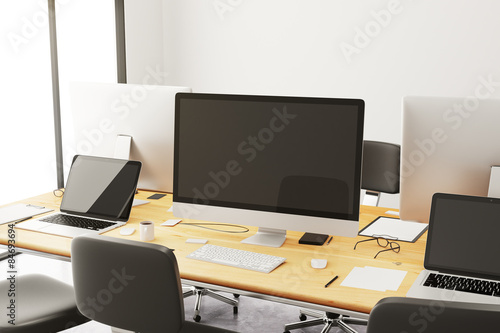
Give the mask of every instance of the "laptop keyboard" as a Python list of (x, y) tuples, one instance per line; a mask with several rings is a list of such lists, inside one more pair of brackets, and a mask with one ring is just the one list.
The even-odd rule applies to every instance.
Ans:
[(114, 225), (117, 224), (116, 223), (99, 220), (90, 219), (81, 217), (58, 214), (59, 215), (54, 215), (39, 219), (41, 221), (55, 224), (75, 227), (83, 229), (93, 230), (98, 231)]
[(489, 281), (448, 275), (443, 274), (431, 273), (427, 278), (423, 285), (425, 286), (444, 289), (454, 290), (479, 294), (500, 297), (500, 282)]

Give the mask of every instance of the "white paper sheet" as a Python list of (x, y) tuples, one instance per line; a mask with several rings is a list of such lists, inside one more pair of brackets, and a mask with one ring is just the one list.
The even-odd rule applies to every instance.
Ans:
[(132, 205), (133, 207), (141, 205), (147, 204), (150, 202), (146, 200), (134, 199), (133, 201), (133, 205)]
[(387, 290), (397, 291), (407, 273), (407, 271), (387, 269), (368, 266), (365, 266), (365, 272), (373, 276), (376, 276), (384, 280), (384, 285)]
[(170, 219), (166, 221), (161, 224), (163, 226), (174, 226), (180, 222), (181, 221), (183, 220), (180, 219)]
[(385, 212), (385, 214), (389, 214), (399, 216), (399, 212), (397, 211), (396, 211), (389, 210)]
[(354, 267), (352, 271), (348, 275), (342, 282), (340, 285), (342, 286), (349, 287), (373, 290), (385, 292), (387, 288), (384, 281), (380, 281), (375, 277), (373, 278), (367, 275), (367, 273), (364, 268), (358, 267)]
[(359, 267), (354, 267), (347, 277), (342, 281), (341, 286), (372, 290), (384, 292), (388, 290), (397, 291), (407, 273), (407, 271), (388, 269), (367, 266), (363, 268)]

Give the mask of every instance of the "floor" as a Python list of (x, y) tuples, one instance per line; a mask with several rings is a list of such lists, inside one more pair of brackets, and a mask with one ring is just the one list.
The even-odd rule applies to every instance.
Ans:
[[(205, 297), (202, 304), (201, 322), (213, 326), (222, 327), (244, 333), (283, 332), (283, 324), (298, 321), (299, 309), (296, 307), (248, 297), (240, 296), (239, 313), (235, 316), (230, 305)], [(110, 327), (94, 322), (88, 323), (63, 332), (66, 333), (81, 333), (85, 332), (100, 333), (110, 333)], [(186, 320), (192, 320), (194, 304), (194, 297), (189, 297), (185, 301)], [(301, 333), (320, 333), (324, 326), (317, 326), (304, 329), (298, 329), (290, 332)], [(366, 327), (351, 325), (360, 333), (366, 333)], [(337, 328), (332, 328), (329, 333), (338, 333), (343, 332)]]
[[(222, 327), (240, 332), (283, 332), (284, 324), (298, 321), (299, 309), (296, 307), (248, 297), (241, 296), (238, 314), (234, 315), (231, 306), (208, 297), (203, 298), (201, 313), (201, 322), (212, 326)], [(21, 254), (16, 257), (18, 262), (18, 275), (40, 272), (72, 284), (71, 263), (33, 255)], [(63, 333), (110, 333), (110, 327), (93, 321), (65, 331)], [(195, 298), (191, 296), (185, 299), (185, 311), (187, 320), (192, 320)], [(293, 330), (296, 333), (321, 333), (322, 326), (309, 327), (311, 328)], [(360, 333), (367, 332), (364, 326), (352, 326)], [(336, 333), (343, 332), (337, 328), (333, 328), (329, 333)], [(0, 269), (5, 271), (5, 261), (1, 261)]]

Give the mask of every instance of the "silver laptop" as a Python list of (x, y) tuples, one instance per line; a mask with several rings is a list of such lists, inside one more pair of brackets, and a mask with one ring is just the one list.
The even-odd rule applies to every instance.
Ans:
[(408, 297), (480, 303), (500, 304), (500, 263), (499, 259), (500, 251), (500, 199), (494, 198), (435, 193), (432, 199), (429, 228), (424, 263), (425, 270), (421, 272), (407, 294)]
[(123, 225), (128, 221), (141, 167), (141, 163), (137, 161), (132, 161), (99, 157), (76, 155), (73, 160), (60, 208), (60, 212), (41, 217), (37, 219), (19, 223), (15, 227), (30, 230), (72, 238), (86, 233), (102, 233)]

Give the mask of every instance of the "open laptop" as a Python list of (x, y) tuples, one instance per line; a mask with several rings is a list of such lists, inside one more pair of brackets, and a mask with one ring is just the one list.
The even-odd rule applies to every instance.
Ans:
[(424, 264), (425, 269), (419, 275), (407, 294), (408, 297), (480, 303), (500, 304), (500, 264), (499, 260), (500, 248), (500, 199), (495, 198), (436, 193), (432, 199), (429, 227)]
[(17, 224), (16, 228), (30, 230), (72, 238), (86, 233), (102, 233), (123, 225), (128, 221), (141, 167), (141, 162), (90, 156), (76, 155), (73, 160), (59, 212)]

